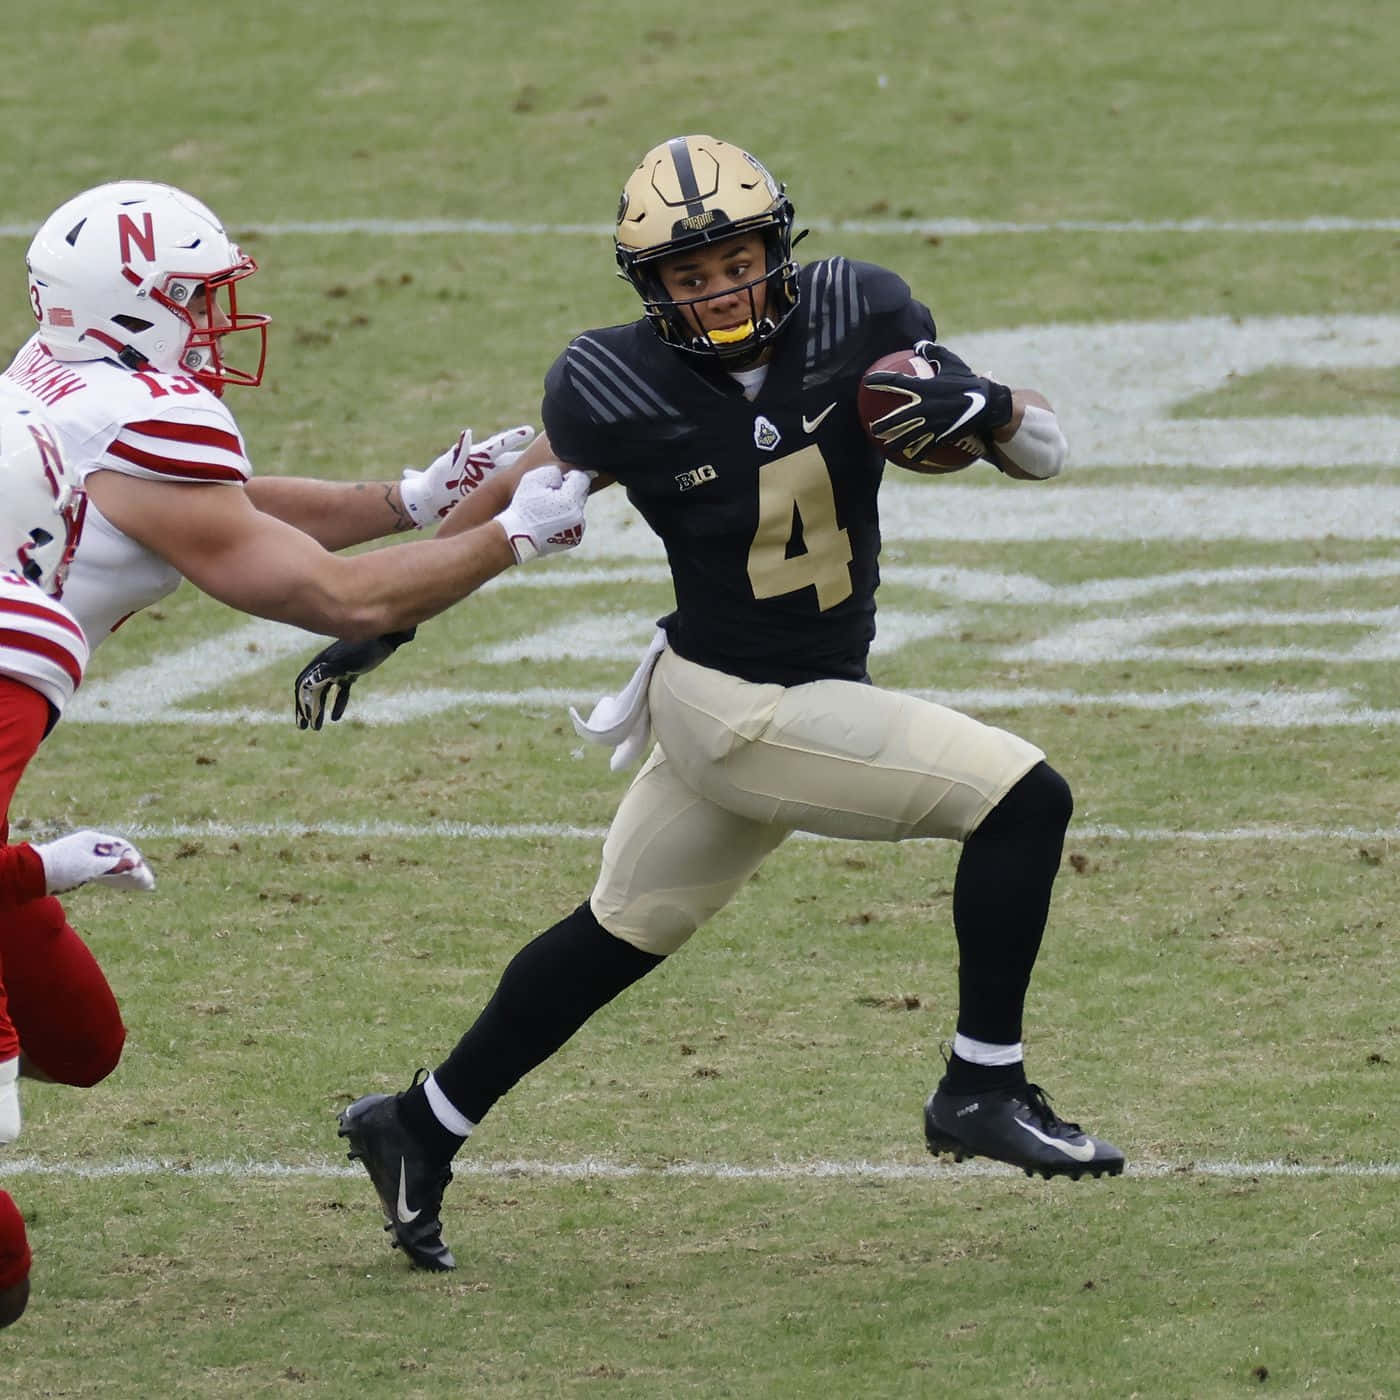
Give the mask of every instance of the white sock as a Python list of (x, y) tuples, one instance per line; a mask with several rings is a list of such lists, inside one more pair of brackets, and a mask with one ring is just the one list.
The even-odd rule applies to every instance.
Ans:
[(435, 1116), (444, 1129), (456, 1136), (464, 1138), (469, 1137), (475, 1126), (450, 1101), (435, 1080), (434, 1076), (430, 1074), (423, 1085), (427, 1100)]
[(19, 1060), (17, 1055), (0, 1062), (0, 1144), (9, 1144), (16, 1140), (20, 1134), (22, 1117), (17, 1087)]
[(966, 1062), (987, 1066), (1006, 1066), (1018, 1064), (1023, 1060), (1023, 1043), (1007, 1045), (984, 1042), (955, 1033), (952, 1044), (953, 1053)]

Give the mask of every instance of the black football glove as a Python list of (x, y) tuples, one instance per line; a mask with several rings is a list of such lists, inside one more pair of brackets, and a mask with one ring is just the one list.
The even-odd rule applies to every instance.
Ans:
[(347, 705), (350, 689), (355, 680), (382, 664), (398, 647), (414, 638), (417, 628), (410, 628), (364, 641), (336, 641), (325, 648), (302, 669), (294, 684), (294, 707), (298, 728), (320, 730), (324, 722), (328, 692), (336, 690), (329, 716), (332, 722), (340, 720)]
[(974, 435), (990, 444), (993, 432), (1009, 422), (1013, 412), (1011, 388), (982, 376), (951, 369), (939, 369), (936, 358), (929, 360), (938, 372), (929, 378), (886, 371), (868, 373), (862, 382), (890, 396), (891, 410), (869, 425), (872, 433), (882, 441), (902, 440), (919, 436), (934, 444)]

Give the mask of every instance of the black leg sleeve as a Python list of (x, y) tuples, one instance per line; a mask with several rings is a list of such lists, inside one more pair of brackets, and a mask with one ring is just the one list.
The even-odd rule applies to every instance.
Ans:
[(996, 1044), (1014, 1044), (1022, 1040), (1022, 1020), (1025, 997), (1047, 919), (1052, 886), (1060, 864), (1064, 837), (1074, 806), (1066, 780), (1042, 760), (1015, 785), (964, 844), (955, 879), (953, 913), (959, 952), (959, 1031), (968, 1037)]
[(644, 952), (603, 929), (586, 903), (521, 949), (507, 967), (490, 1001), (444, 1062), (434, 1072), (434, 1078), (450, 1101), (470, 1120), (479, 1123), (491, 1106), (527, 1073), (559, 1049), (592, 1014), (663, 961), (661, 956)]

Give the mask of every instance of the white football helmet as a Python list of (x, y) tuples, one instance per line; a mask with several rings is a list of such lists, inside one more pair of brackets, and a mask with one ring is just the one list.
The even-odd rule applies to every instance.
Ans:
[(87, 496), (68, 473), (53, 429), (35, 410), (0, 403), (0, 569), (14, 569), (49, 595), (60, 598), (70, 562), (80, 540)]
[[(256, 270), (256, 263), (231, 241), (213, 213), (202, 202), (174, 187), (152, 182), (122, 181), (102, 185), (74, 197), (49, 216), (35, 236), (27, 254), (31, 303), (41, 341), (53, 356), (69, 362), (114, 357), (134, 371), (147, 369), (188, 375), (219, 394), (226, 384), (257, 385), (261, 380), (266, 351), (266, 316), (238, 312), (236, 283)], [(257, 331), (260, 342), (256, 369), (236, 369), (223, 361), (222, 339), (238, 331)]]

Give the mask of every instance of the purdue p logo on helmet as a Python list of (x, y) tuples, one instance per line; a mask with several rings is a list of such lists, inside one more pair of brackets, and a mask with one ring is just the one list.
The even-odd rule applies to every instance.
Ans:
[[(659, 336), (671, 346), (690, 353), (724, 359), (749, 359), (774, 337), (797, 307), (797, 266), (791, 257), (794, 211), (782, 185), (750, 153), (706, 134), (672, 138), (649, 151), (625, 184), (619, 203), (615, 244), (620, 271), (642, 298), (646, 315)], [(749, 233), (761, 235), (766, 255), (765, 271), (751, 286), (767, 289), (762, 312), (753, 318), (753, 330), (737, 342), (722, 341), (699, 330), (664, 289), (656, 268), (663, 258)]]

